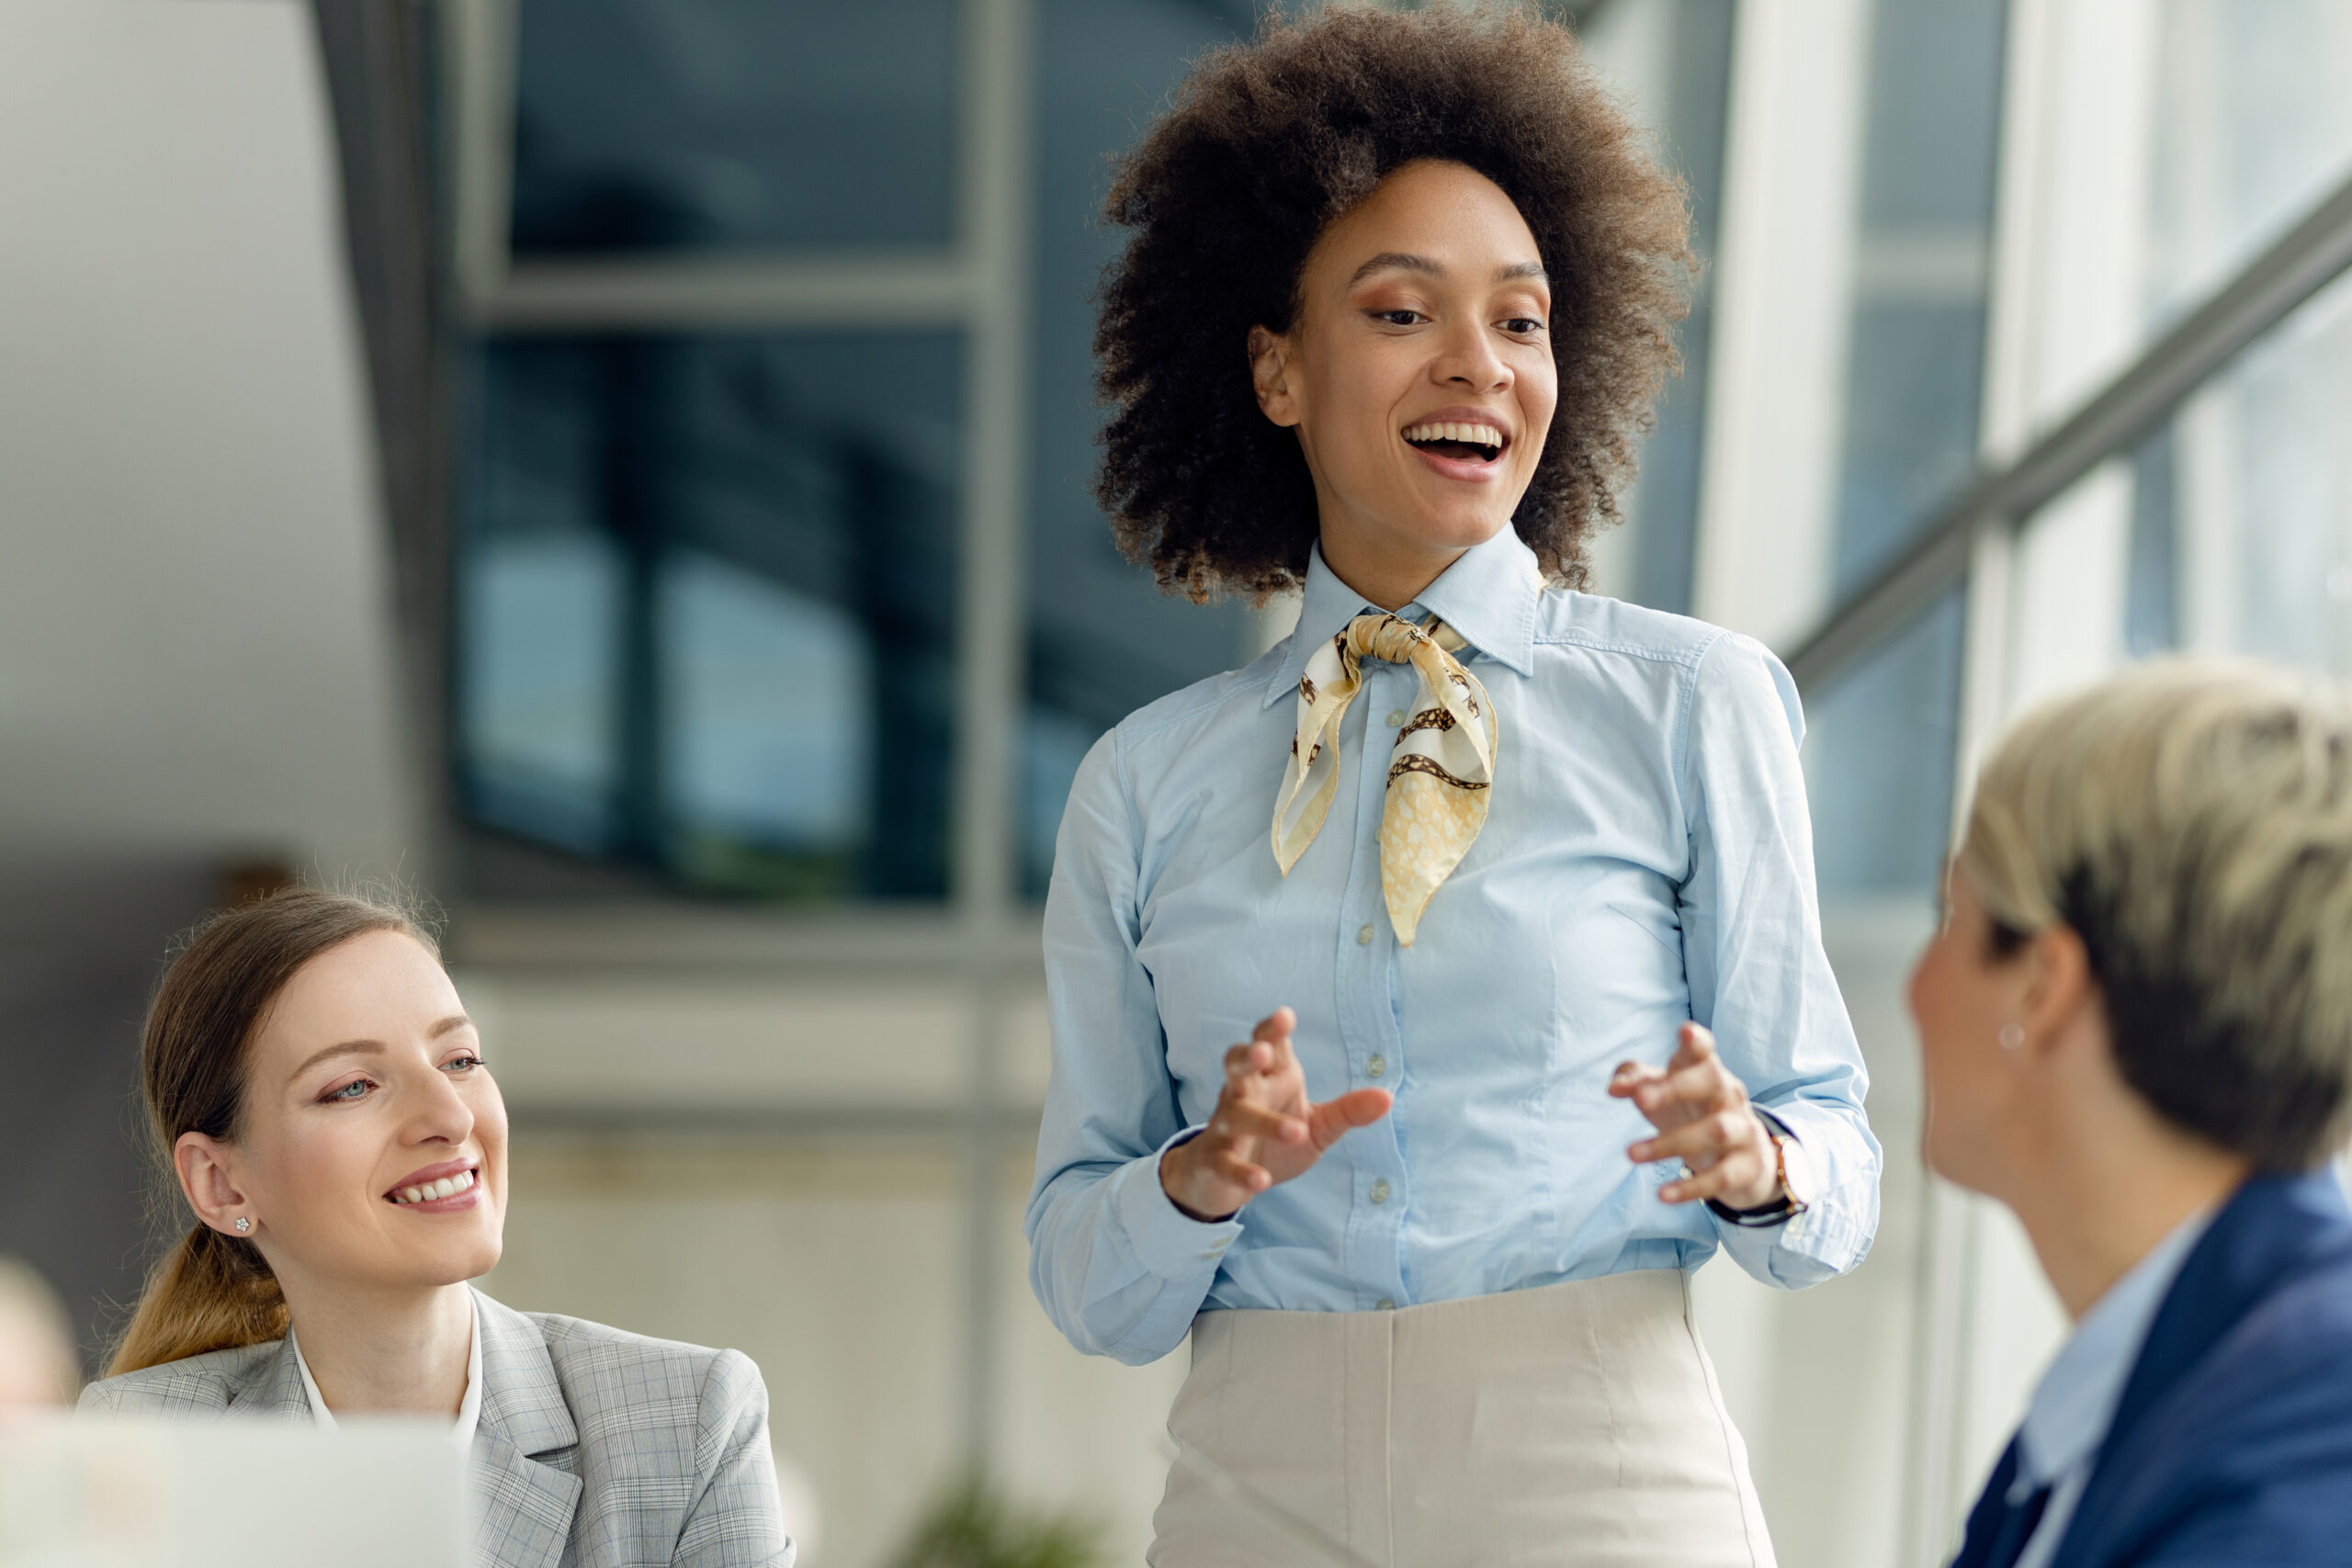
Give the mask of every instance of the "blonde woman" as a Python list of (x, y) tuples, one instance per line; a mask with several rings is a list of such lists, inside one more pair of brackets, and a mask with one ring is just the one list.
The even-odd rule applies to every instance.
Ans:
[(341, 895), (298, 890), (220, 916), (200, 931), (165, 974), (145, 1025), (141, 1075), (154, 1132), (195, 1224), (150, 1280), (107, 1379), (85, 1393), (84, 1410), (184, 1415), (249, 1414), (334, 1425), (337, 1414), (402, 1413), (444, 1418), (470, 1451), (478, 1497), (480, 1561), (504, 1568), (790, 1568), (795, 1547), (783, 1529), (761, 1375), (741, 1353), (659, 1341), (571, 1318), (510, 1311), (469, 1285), (499, 1260), (507, 1193), (507, 1115), (479, 1037), (425, 934), (401, 912)]
[(2343, 1563), (2352, 1542), (2352, 1213), (2329, 1162), (2352, 1134), (2352, 696), (2344, 688), (2254, 666), (2167, 663), (2147, 668), (2032, 714), (2009, 733), (1984, 771), (1950, 879), (1946, 920), (1911, 981), (1928, 1096), (1925, 1155), (1937, 1172), (2013, 1209), (2075, 1325), (1970, 1519), (1959, 1568), (2154, 1568), (2160, 1565)]

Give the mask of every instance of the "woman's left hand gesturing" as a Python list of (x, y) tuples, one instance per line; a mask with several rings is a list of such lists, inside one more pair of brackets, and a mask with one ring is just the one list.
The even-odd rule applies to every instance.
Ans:
[(1733, 1209), (1760, 1208), (1773, 1201), (1780, 1192), (1779, 1165), (1767, 1126), (1750, 1106), (1744, 1083), (1721, 1063), (1711, 1032), (1692, 1021), (1682, 1025), (1678, 1051), (1663, 1071), (1631, 1061), (1620, 1064), (1608, 1087), (1611, 1097), (1630, 1099), (1658, 1131), (1657, 1135), (1630, 1145), (1628, 1155), (1638, 1163), (1679, 1158), (1689, 1174), (1658, 1189), (1661, 1201), (1678, 1204), (1713, 1197)]

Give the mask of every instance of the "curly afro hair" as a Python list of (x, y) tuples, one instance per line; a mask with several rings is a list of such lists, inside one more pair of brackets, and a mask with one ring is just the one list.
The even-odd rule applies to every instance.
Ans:
[(1398, 167), (1425, 159), (1460, 163), (1493, 181), (1519, 208), (1555, 287), (1552, 334), (1561, 389), (1545, 449), (1512, 521), (1554, 581), (1582, 586), (1590, 535), (1613, 522), (1664, 379), (1679, 367), (1671, 329), (1687, 310), (1693, 271), (1685, 187), (1649, 156), (1642, 135), (1585, 68), (1571, 33), (1533, 15), (1440, 7), (1411, 13), (1330, 9), (1304, 21), (1266, 20), (1256, 41), (1207, 54), (1179, 87), (1171, 108), (1119, 163), (1103, 216), (1132, 234), (1106, 275), (1095, 344), (1099, 390), (1112, 409), (1096, 491), (1129, 558), (1149, 565), (1161, 587), (1201, 602), (1223, 592), (1258, 599), (1302, 581), (1318, 526), (1315, 491), (1295, 434), (1266, 420), (1255, 400), (1246, 348), (1250, 328), (1292, 329), (1302, 272), (1317, 237)]

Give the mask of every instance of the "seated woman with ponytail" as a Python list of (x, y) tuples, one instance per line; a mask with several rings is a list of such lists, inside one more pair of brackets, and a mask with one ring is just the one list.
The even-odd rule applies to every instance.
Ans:
[(447, 1418), (470, 1451), (479, 1504), (479, 1561), (509, 1568), (789, 1568), (795, 1551), (782, 1526), (761, 1375), (742, 1354), (660, 1341), (565, 1317), (510, 1311), (469, 1285), (499, 1260), (507, 1189), (507, 1116), (478, 1037), (427, 935), (400, 911), (343, 895), (297, 890), (215, 917), (164, 975), (145, 1026), (141, 1074), (151, 1121), (195, 1224), (152, 1277), (107, 1378), (85, 1393), (85, 1411), (278, 1416), (332, 1426), (339, 1414), (399, 1413)]

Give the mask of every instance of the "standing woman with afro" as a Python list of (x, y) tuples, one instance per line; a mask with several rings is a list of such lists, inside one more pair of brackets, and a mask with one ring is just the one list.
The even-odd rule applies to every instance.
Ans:
[(1298, 1562), (1301, 1524), (1374, 1563), (1769, 1565), (1773, 1556), (1744, 1456), (1692, 1322), (1688, 1276), (1721, 1247), (1758, 1280), (1798, 1289), (1854, 1268), (1874, 1235), (1880, 1155), (1862, 1111), (1866, 1075), (1820, 942), (1793, 686), (1761, 646), (1713, 626), (1582, 593), (1590, 534), (1614, 520), (1691, 280), (1684, 197), (1556, 27), (1532, 16), (1436, 7), (1410, 14), (1332, 9), (1203, 60), (1120, 169), (1106, 211), (1130, 236), (1107, 278), (1096, 348), (1112, 408), (1099, 492), (1129, 554), (1193, 599), (1304, 589), (1297, 631), (1249, 667), (1184, 689), (1130, 716), (1086, 758), (1064, 816), (1045, 923), (1055, 1063), (1026, 1225), (1039, 1299), (1080, 1349), (1142, 1364), (1193, 1338), (1191, 1371), (1169, 1419), (1179, 1446), (1149, 1561), (1163, 1567)]

